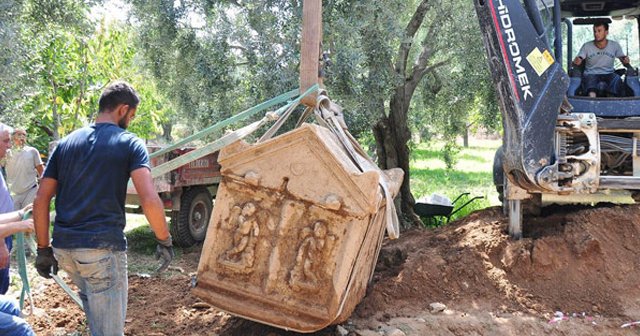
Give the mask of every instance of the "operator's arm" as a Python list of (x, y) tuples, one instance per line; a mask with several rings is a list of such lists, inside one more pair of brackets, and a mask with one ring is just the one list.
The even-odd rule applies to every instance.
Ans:
[(586, 49), (588, 48), (586, 43), (582, 45), (577, 55), (574, 59), (573, 62), (576, 66), (580, 66), (582, 65), (584, 60), (587, 56), (587, 51)]
[(166, 221), (163, 204), (156, 191), (153, 182), (150, 171), (147, 167), (142, 167), (132, 171), (131, 176), (133, 183), (140, 198), (140, 202), (144, 213), (156, 237), (160, 242), (168, 239), (170, 235)]
[(620, 60), (624, 66), (626, 66), (630, 65), (630, 59), (629, 57), (625, 55), (626, 56), (619, 57)]
[(49, 230), (50, 222), (49, 207), (51, 200), (56, 193), (57, 185), (57, 180), (50, 178), (43, 178), (37, 192), (33, 207), (33, 216), (38, 248), (45, 248), (50, 246), (50, 237)]
[(577, 56), (574, 60), (573, 62), (575, 65), (580, 66), (582, 64), (583, 58), (579, 56)]

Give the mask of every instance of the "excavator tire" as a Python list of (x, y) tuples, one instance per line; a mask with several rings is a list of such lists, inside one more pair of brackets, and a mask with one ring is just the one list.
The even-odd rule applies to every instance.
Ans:
[(500, 201), (504, 203), (504, 174), (502, 161), (504, 156), (503, 152), (503, 148), (501, 145), (496, 151), (494, 156), (493, 167), (493, 182)]
[(174, 245), (181, 247), (189, 247), (204, 240), (206, 233), (213, 206), (212, 197), (208, 190), (203, 187), (197, 187), (186, 190), (182, 193), (180, 211), (172, 211), (172, 216), (170, 230), (172, 236)]

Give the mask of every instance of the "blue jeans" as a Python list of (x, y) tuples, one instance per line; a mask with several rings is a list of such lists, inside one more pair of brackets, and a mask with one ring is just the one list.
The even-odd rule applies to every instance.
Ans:
[(54, 248), (54, 254), (61, 269), (65, 270), (79, 289), (79, 295), (82, 300), (84, 310), (92, 336), (107, 336), (124, 335), (124, 326), (126, 317), (128, 284), (127, 271), (127, 257), (125, 251), (116, 251), (97, 249), (62, 249)]
[(18, 303), (14, 300), (6, 296), (2, 295), (0, 298), (0, 335), (25, 336), (37, 336), (25, 320), (20, 317), (20, 312)]
[(598, 84), (602, 82), (606, 84), (605, 90), (615, 96), (621, 96), (622, 92), (622, 86), (623, 84), (620, 76), (615, 73), (609, 74), (585, 75), (583, 77), (583, 88), (587, 93), (592, 92), (599, 92)]
[[(7, 268), (1, 269), (0, 270), (0, 294), (6, 294), (8, 290), (10, 284), (9, 265)], [(11, 253), (12, 247), (12, 236), (9, 236), (5, 238), (5, 243), (10, 253)]]

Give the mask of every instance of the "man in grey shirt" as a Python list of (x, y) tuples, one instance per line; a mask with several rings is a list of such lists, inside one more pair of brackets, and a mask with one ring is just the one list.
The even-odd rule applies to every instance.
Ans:
[(623, 65), (628, 66), (630, 62), (629, 57), (624, 54), (620, 45), (615, 41), (607, 40), (609, 25), (605, 22), (599, 22), (594, 24), (593, 28), (594, 40), (587, 42), (583, 45), (573, 63), (578, 66), (585, 64), (585, 69), (583, 73), (582, 84), (583, 87), (590, 97), (596, 97), (598, 83), (603, 82), (607, 84), (607, 91), (615, 96), (621, 96), (623, 84), (620, 77), (614, 71), (614, 59), (617, 58), (621, 61)]
[(26, 144), (27, 132), (23, 129), (15, 129), (12, 137), (13, 139), (14, 147), (8, 154), (8, 158), (6, 166), (7, 180), (13, 198), (15, 210), (21, 209), (27, 205), (33, 203), (36, 194), (38, 183), (43, 171), (43, 163), (40, 157), (38, 150)]

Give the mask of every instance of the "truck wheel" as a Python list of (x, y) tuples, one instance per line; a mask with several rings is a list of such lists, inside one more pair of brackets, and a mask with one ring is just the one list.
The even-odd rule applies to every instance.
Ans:
[(183, 247), (188, 247), (204, 240), (212, 210), (212, 197), (206, 188), (199, 187), (189, 189), (182, 193), (180, 211), (172, 211), (172, 219), (170, 231), (173, 237), (173, 241), (175, 245)]
[(494, 156), (493, 167), (493, 182), (495, 186), (498, 197), (501, 202), (503, 202), (504, 196), (504, 178), (503, 163), (502, 163), (504, 155), (502, 145), (496, 151)]

